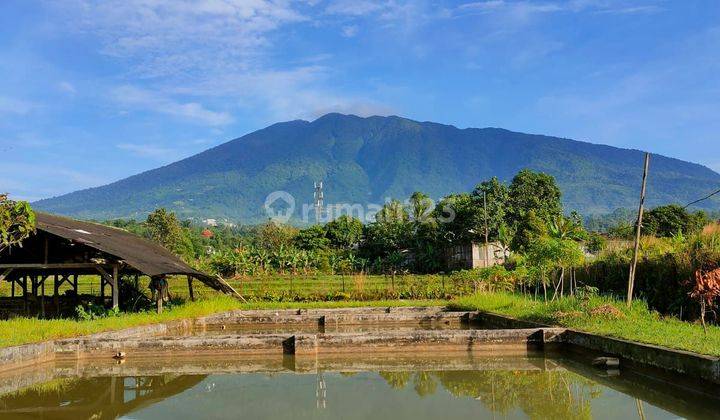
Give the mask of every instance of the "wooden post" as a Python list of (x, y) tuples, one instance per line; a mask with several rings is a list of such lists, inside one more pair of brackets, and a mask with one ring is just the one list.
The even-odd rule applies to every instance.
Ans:
[(59, 280), (59, 278), (57, 274), (54, 277), (54, 291), (53, 296), (54, 302), (56, 309), (56, 316), (59, 317), (60, 313), (59, 288), (63, 281), (67, 278), (63, 274), (62, 280)]
[(100, 296), (103, 303), (104, 306), (105, 288), (105, 277), (102, 273), (100, 276)]
[(187, 278), (189, 292), (189, 296), (191, 301), (195, 301), (193, 286), (193, 277), (190, 275), (188, 275)]
[(44, 304), (45, 290), (45, 281), (49, 276), (42, 275), (39, 277), (40, 285), (40, 289), (41, 293), (40, 298), (41, 314), (41, 318), (45, 318), (45, 308)]
[(629, 274), (627, 296), (627, 306), (630, 307), (632, 303), (635, 277), (641, 236), (641, 232), (644, 208), (644, 204), (646, 192), (646, 187), (650, 158), (650, 153), (645, 153), (645, 158), (639, 207), (636, 226), (636, 232), (633, 255)]
[(27, 275), (23, 276), (23, 283), (22, 285), (23, 291), (24, 309), (27, 316), (28, 306), (28, 300), (27, 279)]
[(486, 268), (490, 266), (489, 255), (489, 237), (488, 218), (487, 209), (486, 194), (484, 191), (483, 194), (484, 218), (485, 232), (484, 236), (485, 242), (485, 266)]
[(116, 310), (119, 306), (119, 269), (117, 265), (114, 265), (113, 267), (112, 280), (111, 278), (112, 284), (112, 308)]

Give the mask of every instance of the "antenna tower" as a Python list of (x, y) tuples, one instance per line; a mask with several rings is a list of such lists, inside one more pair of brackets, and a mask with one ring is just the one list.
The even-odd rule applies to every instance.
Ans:
[(321, 219), (323, 213), (324, 207), (323, 182), (324, 181), (314, 182), (314, 202), (316, 222), (319, 223)]

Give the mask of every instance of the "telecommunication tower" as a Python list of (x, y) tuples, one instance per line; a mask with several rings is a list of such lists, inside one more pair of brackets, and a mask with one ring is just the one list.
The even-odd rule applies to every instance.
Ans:
[(315, 214), (316, 222), (319, 223), (322, 217), (323, 212), (324, 208), (323, 181), (319, 181), (314, 183), (314, 200)]

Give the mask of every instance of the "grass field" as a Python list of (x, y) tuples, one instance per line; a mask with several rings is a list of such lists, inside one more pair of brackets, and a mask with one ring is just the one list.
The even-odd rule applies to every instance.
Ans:
[[(394, 279), (383, 276), (320, 276), (278, 276), (231, 280), (230, 284), (250, 300), (245, 303), (226, 297), (195, 281), (195, 294), (198, 301), (176, 306), (160, 315), (148, 312), (127, 314), (91, 321), (59, 320), (42, 320), (31, 318), (20, 318), (0, 322), (0, 347), (111, 330), (177, 319), (190, 318), (233, 309), (254, 309), (373, 306), (442, 305), (449, 304), (450, 308), (462, 310), (479, 310), (626, 339), (712, 355), (720, 356), (720, 327), (710, 325), (706, 335), (700, 325), (663, 317), (649, 310), (643, 302), (637, 302), (629, 309), (623, 303), (606, 297), (594, 297), (584, 300), (565, 298), (546, 304), (521, 295), (504, 293), (480, 293), (452, 299), (350, 299), (354, 296), (390, 295), (397, 297), (460, 295), (445, 276), (399, 276)], [(186, 278), (171, 278), (169, 282), (174, 296), (182, 299), (188, 296)], [(85, 277), (79, 281), (80, 293), (98, 293), (97, 278)], [(9, 288), (5, 285), (0, 294), (7, 295)], [(139, 283), (146, 290), (147, 278)]]
[[(251, 300), (287, 300), (300, 299), (305, 300), (332, 299), (336, 296), (343, 296), (347, 299), (373, 300), (397, 297), (411, 299), (443, 298), (449, 295), (459, 295), (458, 285), (452, 283), (448, 276), (434, 275), (399, 275), (394, 277), (378, 275), (320, 275), (275, 275), (228, 279), (228, 283), (242, 295)], [(78, 282), (79, 294), (99, 295), (99, 280), (97, 276), (81, 276)], [(171, 295), (184, 299), (189, 296), (186, 277), (169, 277)], [(221, 295), (198, 281), (194, 281), (195, 296), (199, 298), (215, 297)], [(149, 279), (144, 277), (139, 280), (139, 288), (149, 295), (148, 285)], [(10, 286), (5, 283), (0, 286), (0, 296), (10, 296)], [(52, 279), (48, 279), (46, 286), (46, 296), (50, 296), (53, 291)], [(63, 284), (60, 289), (61, 294), (70, 289), (69, 284)], [(106, 296), (111, 292), (107, 287)]]
[(294, 308), (320, 308), (388, 306), (444, 306), (448, 302), (440, 300), (413, 300), (367, 301), (313, 302), (262, 302), (258, 301), (243, 303), (233, 298), (225, 296), (217, 296), (175, 306), (159, 314), (153, 312), (133, 313), (123, 313), (118, 316), (113, 316), (91, 321), (81, 321), (69, 319), (53, 319), (17, 318), (0, 322), (0, 347), (4, 347), (42, 341), (83, 335), (181, 319), (187, 319), (235, 309), (271, 309)]
[(635, 301), (630, 309), (623, 302), (608, 298), (595, 296), (585, 300), (573, 298), (563, 298), (557, 301), (546, 303), (533, 300), (521, 295), (498, 293), (475, 295), (456, 299), (449, 304), (450, 308), (460, 310), (477, 310), (506, 315), (520, 319), (567, 327), (592, 333), (710, 355), (720, 356), (720, 326), (708, 326), (706, 335), (701, 325), (686, 322), (670, 317), (662, 317), (657, 313), (649, 310), (643, 301)]

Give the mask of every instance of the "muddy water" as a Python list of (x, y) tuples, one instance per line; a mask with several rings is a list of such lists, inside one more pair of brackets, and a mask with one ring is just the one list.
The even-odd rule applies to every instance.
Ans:
[(106, 361), (80, 361), (52, 364), (0, 376), (0, 419), (101, 419), (105, 418), (148, 419), (307, 419), (445, 419), (462, 418), (631, 419), (720, 418), (720, 399), (707, 388), (681, 387), (671, 381), (631, 371), (613, 372), (599, 371), (570, 356), (482, 357), (450, 355), (383, 357), (364, 355), (352, 359), (240, 358), (203, 358), (155, 360), (129, 360), (122, 364)]

